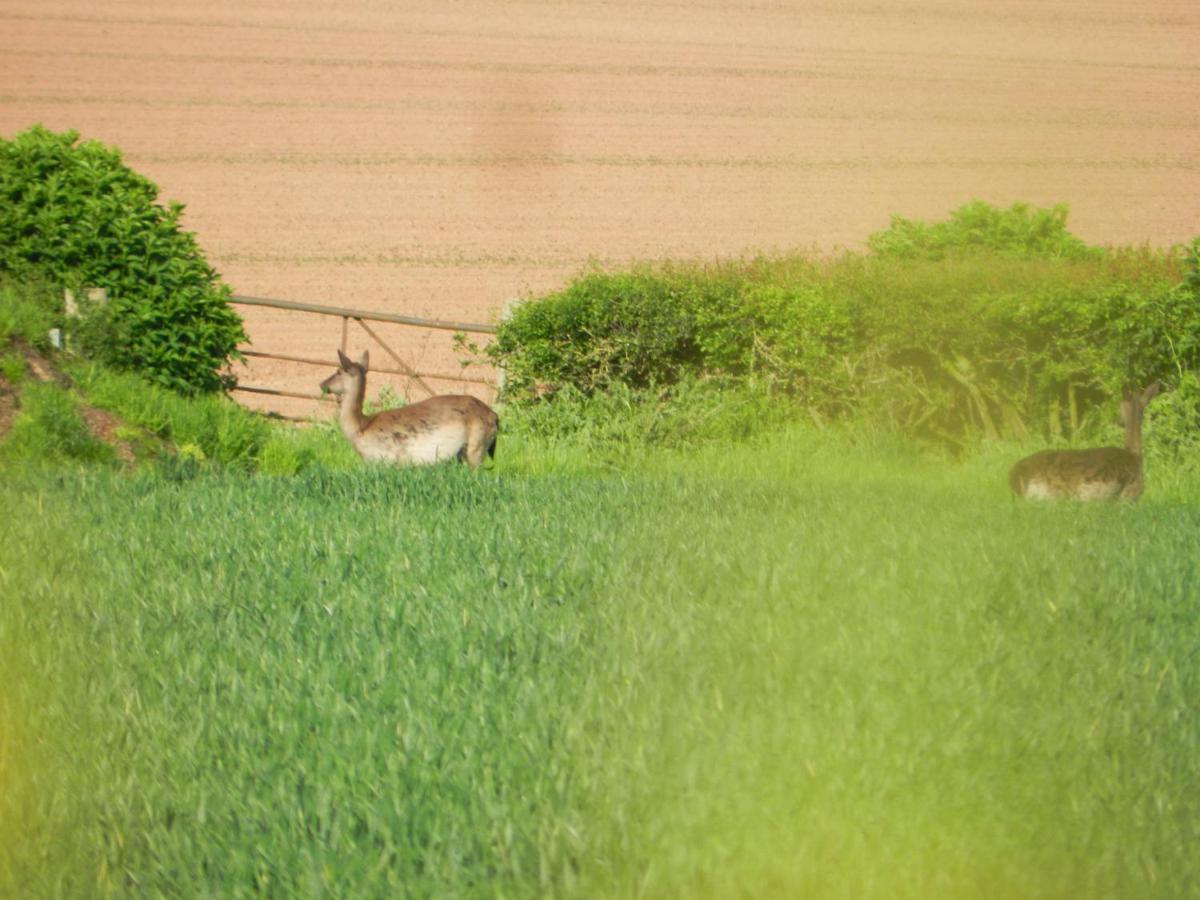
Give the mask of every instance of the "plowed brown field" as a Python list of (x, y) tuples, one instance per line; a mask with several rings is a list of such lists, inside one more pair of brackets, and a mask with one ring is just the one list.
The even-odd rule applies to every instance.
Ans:
[[(186, 223), (236, 293), (472, 321), (494, 321), (506, 300), (556, 287), (590, 260), (733, 256), (764, 250), (855, 246), (895, 214), (934, 219), (969, 199), (1070, 204), (1072, 230), (1090, 242), (1171, 244), (1200, 233), (1200, 33), (1194, 0), (1080, 0), (1050, 4), (1037, 0), (820, 0), (797, 3), (609, 0), (268, 2), (264, 0), (43, 2), (7, 0), (0, 7), (0, 135), (8, 137), (36, 122), (121, 147), (129, 164), (161, 185), (163, 198), (187, 203)], [(255, 349), (326, 358), (339, 341), (339, 320), (243, 307)], [(395, 328), (385, 334), (421, 370), (455, 369), (448, 334)], [(310, 391), (326, 372), (298, 364), (255, 361), (242, 381)], [(269, 404), (302, 414), (314, 403)], [(370, 346), (366, 336), (352, 331), (352, 350)]]

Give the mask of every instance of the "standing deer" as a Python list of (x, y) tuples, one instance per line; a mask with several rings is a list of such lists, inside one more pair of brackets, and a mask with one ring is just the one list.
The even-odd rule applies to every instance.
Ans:
[(1125, 429), (1125, 448), (1106, 447), (1077, 450), (1044, 450), (1018, 461), (1009, 472), (1009, 483), (1016, 496), (1033, 499), (1070, 498), (1081, 500), (1135, 500), (1143, 494), (1142, 425), (1145, 410), (1150, 401), (1162, 388), (1158, 381), (1139, 391), (1125, 389), (1120, 408), (1120, 417)]
[(338, 350), (339, 370), (321, 383), (321, 393), (329, 392), (338, 397), (338, 419), (343, 434), (364, 460), (407, 465), (431, 464), (454, 458), (465, 462), (473, 468), (480, 466), (485, 453), (494, 456), (498, 423), (497, 415), (490, 407), (474, 397), (462, 395), (437, 396), (400, 408), (384, 410), (374, 415), (364, 415), (363, 410), (369, 357), (365, 350), (357, 363)]

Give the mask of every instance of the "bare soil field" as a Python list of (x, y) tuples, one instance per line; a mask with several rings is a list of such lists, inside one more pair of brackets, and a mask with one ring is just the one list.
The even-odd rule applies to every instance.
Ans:
[[(495, 322), (505, 302), (555, 288), (586, 265), (668, 257), (711, 258), (804, 248), (856, 247), (893, 214), (935, 219), (974, 197), (997, 203), (1070, 204), (1072, 230), (1090, 242), (1169, 244), (1200, 234), (1200, 26), (1193, 0), (1041, 2), (1037, 0), (862, 0), (783, 3), (662, 0), (525, 0), (511, 3), (355, 0), (344, 4), (256, 0), (45, 2), (6, 0), (0, 7), (0, 134), (7, 138), (37, 122), (119, 146), (127, 162), (187, 207), (186, 223), (235, 293), (469, 321)], [(242, 307), (254, 349), (330, 359), (340, 339), (340, 320)], [(459, 367), (447, 333), (388, 328), (384, 337), (422, 371), (451, 372)], [(306, 365), (256, 360), (238, 375), (243, 382), (310, 392), (327, 372)], [(306, 415), (316, 404), (241, 396), (248, 403)], [(361, 331), (352, 330), (350, 349), (385, 356)], [(424, 392), (400, 379), (394, 388), (419, 400)]]

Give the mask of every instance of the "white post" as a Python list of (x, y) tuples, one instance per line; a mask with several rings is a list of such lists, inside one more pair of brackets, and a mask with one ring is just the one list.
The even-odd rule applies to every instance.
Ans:
[[(72, 289), (64, 289), (64, 307), (65, 319), (70, 320), (79, 318), (80, 312), (77, 295)], [(84, 295), (91, 304), (101, 306), (105, 305), (108, 299), (106, 288), (86, 288)], [(67, 344), (66, 337), (62, 329), (50, 329), (50, 340), (55, 349), (63, 350)]]

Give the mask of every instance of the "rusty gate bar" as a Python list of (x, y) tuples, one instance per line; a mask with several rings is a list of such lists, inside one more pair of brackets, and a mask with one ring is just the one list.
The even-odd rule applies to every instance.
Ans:
[(495, 326), (481, 323), (466, 323), (393, 314), (283, 300), (233, 295), (228, 301), (235, 304), (261, 306), (347, 318), (364, 319), (425, 328), (489, 334), (494, 334), (497, 330)]
[[(248, 350), (243, 349), (238, 351), (245, 357), (266, 358), (301, 363), (314, 366), (327, 368), (336, 366), (336, 362), (326, 359), (317, 359), (309, 357), (301, 357), (285, 354)], [(474, 383), (494, 387), (496, 382), (486, 378), (466, 375), (421, 371), (417, 371), (416, 375), (435, 380)], [(400, 369), (372, 366), (370, 372), (375, 373), (405, 376), (411, 374)]]
[(333, 402), (334, 398), (326, 395), (288, 391), (280, 389), (273, 389), (239, 385), (233, 390), (259, 394), (307, 399), (324, 402)]

